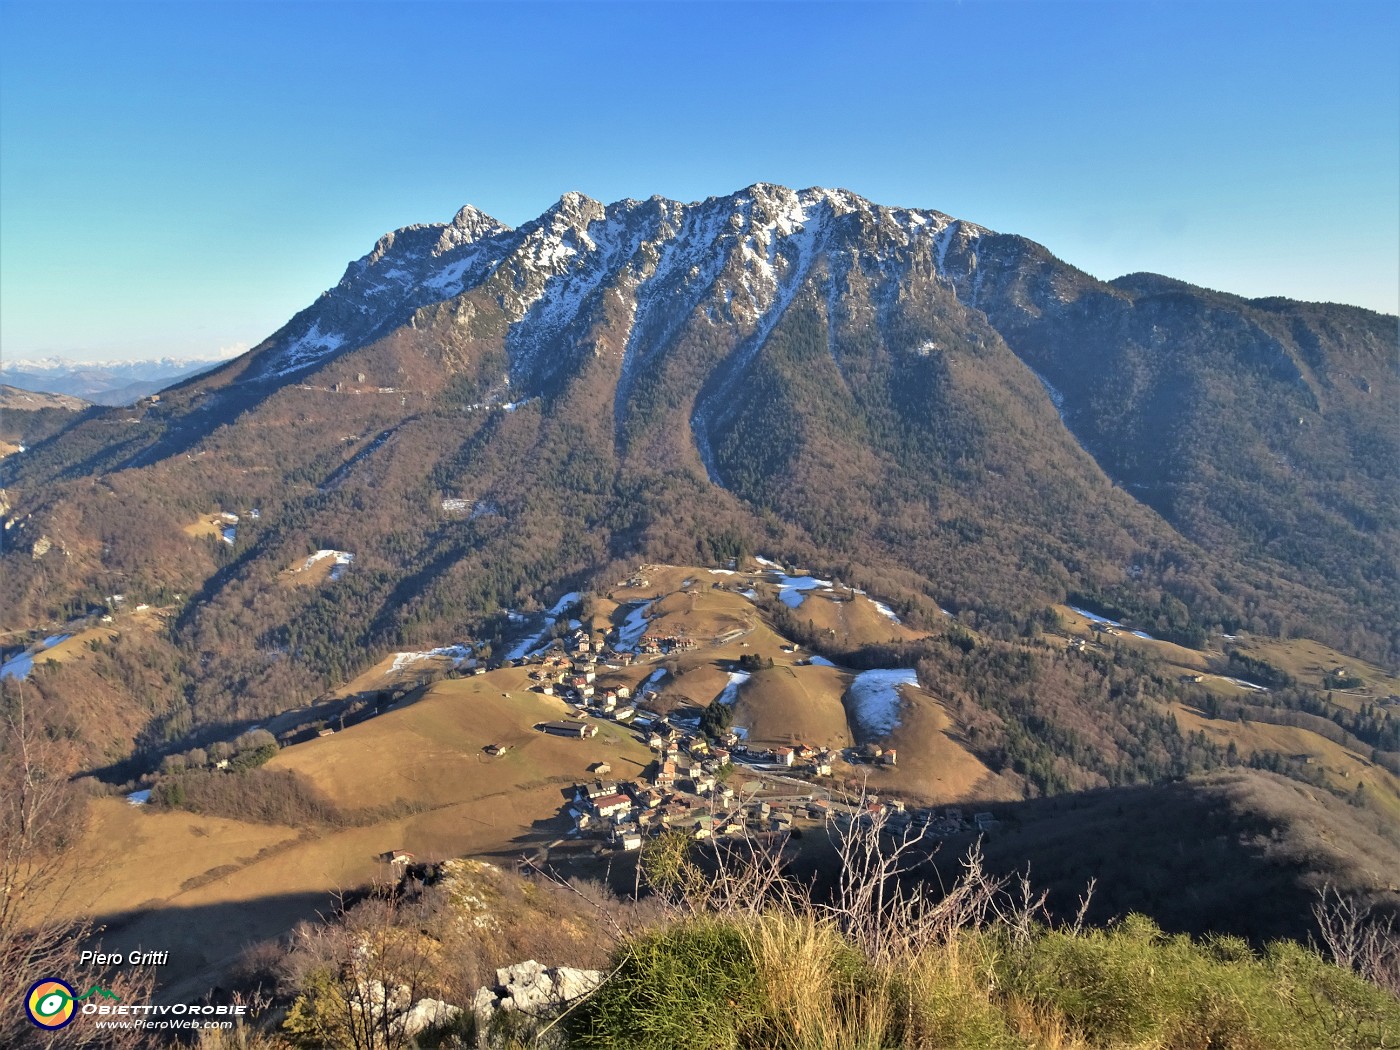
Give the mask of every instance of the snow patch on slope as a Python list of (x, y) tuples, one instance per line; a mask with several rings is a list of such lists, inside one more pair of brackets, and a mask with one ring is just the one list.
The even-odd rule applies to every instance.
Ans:
[(791, 609), (798, 609), (806, 598), (806, 592), (821, 588), (828, 588), (832, 586), (832, 581), (809, 576), (796, 577), (783, 575), (778, 579), (780, 601)]
[(354, 559), (354, 555), (347, 552), (330, 549), (322, 549), (310, 556), (294, 572), (302, 572), (310, 569), (319, 562), (328, 559), (333, 559), (334, 563), (328, 576), (329, 580), (339, 580), (343, 574), (345, 567), (351, 564)]
[(848, 707), (853, 718), (867, 733), (881, 736), (889, 734), (899, 725), (898, 715), (901, 702), (899, 686), (917, 685), (917, 673), (912, 669), (878, 669), (860, 673), (852, 682), (847, 694)]
[(676, 214), (666, 214), (658, 226), (654, 240), (646, 244), (655, 254), (655, 262), (645, 263), (635, 272), (636, 290), (632, 324), (624, 349), (614, 403), (614, 425), (620, 431), (625, 414), (625, 407), (640, 367), (651, 355), (665, 348), (717, 281), (727, 259), (718, 244), (725, 233), (728, 218), (717, 201), (681, 210), (679, 228), (675, 224)]
[(1128, 631), (1132, 636), (1147, 640), (1155, 640), (1152, 636), (1144, 632), (1127, 628), (1120, 622), (1072, 605), (1067, 607), (1073, 612), (1091, 622), (1114, 628)]
[(1226, 676), (1219, 676), (1225, 681), (1230, 683), (1253, 691), (1268, 692), (1268, 688), (1260, 684), (1237, 678)]
[[(755, 226), (752, 221), (752, 202), (740, 198), (745, 207), (741, 214), (750, 218), (750, 233), (742, 243), (741, 257), (746, 265), (740, 282), (755, 313), (754, 329), (719, 370), (718, 380), (709, 396), (698, 400), (690, 420), (697, 450), (711, 482), (723, 487), (710, 436), (713, 426), (723, 422), (725, 410), (734, 404), (733, 388), (776, 327), (800, 289), (824, 245), (827, 226), (821, 219), (831, 208), (823, 191), (808, 191), (785, 198), (772, 221)], [(777, 233), (789, 252), (779, 253)]]
[(1027, 365), (1029, 369), (1045, 390), (1062, 422), (1067, 422), (1065, 407), (1065, 397), (1043, 374)]
[(281, 377), (312, 365), (340, 349), (346, 342), (345, 335), (334, 332), (322, 332), (319, 319), (311, 325), (307, 332), (284, 349), (273, 364), (278, 369), (270, 373), (270, 377)]
[(646, 632), (648, 621), (648, 613), (653, 603), (645, 602), (632, 609), (628, 614), (623, 623), (619, 628), (619, 639), (615, 648), (620, 651), (635, 650)]
[(56, 634), (47, 637), (26, 651), (13, 657), (0, 666), (0, 680), (7, 678), (22, 680), (28, 677), (32, 670), (35, 657), (71, 638), (72, 634)]
[(26, 679), (32, 670), (33, 662), (33, 655), (27, 651), (12, 658), (0, 667), (0, 679), (9, 678), (20, 680)]
[(563, 615), (564, 611), (580, 600), (581, 596), (580, 592), (569, 592), (562, 596), (545, 614), (545, 622), (539, 631), (521, 641), (507, 653), (506, 660), (520, 659), (529, 656), (547, 645), (549, 632)]
[(413, 663), (435, 657), (448, 657), (452, 659), (454, 668), (471, 659), (471, 650), (460, 645), (435, 648), (424, 652), (396, 652), (394, 661), (390, 669), (391, 673), (396, 672)]
[(719, 704), (732, 705), (737, 699), (737, 695), (741, 686), (750, 680), (752, 674), (745, 672), (728, 672), (728, 682), (723, 689), (716, 697), (714, 702)]
[(902, 624), (902, 620), (893, 610), (889, 605), (881, 601), (874, 599), (870, 599), (877, 611), (883, 616), (895, 624)]

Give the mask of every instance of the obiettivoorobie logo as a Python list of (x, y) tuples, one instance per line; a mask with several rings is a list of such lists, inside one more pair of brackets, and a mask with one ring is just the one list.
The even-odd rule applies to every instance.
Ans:
[(77, 995), (72, 987), (65, 981), (55, 978), (46, 978), (34, 983), (30, 988), (25, 999), (25, 1010), (30, 1021), (38, 1027), (49, 1030), (61, 1029), (71, 1023), (76, 1015), (76, 1002), (96, 996), (114, 1000), (120, 998), (108, 989), (94, 985), (81, 995)]

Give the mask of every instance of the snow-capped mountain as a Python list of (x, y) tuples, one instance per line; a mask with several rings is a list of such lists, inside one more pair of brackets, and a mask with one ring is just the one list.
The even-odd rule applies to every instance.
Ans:
[(293, 375), (338, 352), (359, 346), (412, 319), (415, 310), (482, 286), (494, 296), (509, 325), (510, 375), (516, 383), (549, 366), (537, 360), (575, 324), (585, 322), (605, 289), (619, 293), (629, 313), (623, 375), (629, 374), (634, 360), (659, 343), (668, 323), (684, 318), (710, 296), (721, 296), (724, 308), (710, 321), (740, 324), (761, 343), (821, 253), (837, 263), (830, 279), (840, 281), (859, 261), (870, 237), (883, 256), (877, 265), (892, 274), (922, 262), (975, 298), (976, 242), (989, 231), (933, 211), (884, 208), (842, 190), (811, 189), (799, 192), (760, 183), (736, 194), (687, 205), (657, 197), (604, 205), (576, 192), (567, 193), (541, 217), (514, 230), (468, 206), (448, 224), (410, 226), (383, 236), (370, 253), (350, 265), (341, 281), (258, 350), (260, 365), (248, 378), (280, 378)]
[[(1154, 635), (1198, 642), (1207, 632), (1253, 625), (1277, 635), (1294, 620), (1358, 653), (1392, 654), (1400, 520), (1393, 319), (1351, 307), (1239, 298), (1147, 274), (1100, 282), (1030, 241), (928, 209), (880, 206), (845, 190), (759, 185), (690, 204), (657, 197), (606, 204), (569, 192), (537, 218), (513, 229), (468, 206), (447, 223), (409, 226), (385, 235), (331, 288), (248, 354), (163, 392), (161, 403), (83, 421), (0, 465), (0, 483), (28, 529), (69, 530), (74, 579), (138, 570), (82, 530), (87, 487), (118, 474), (132, 520), (149, 530), (176, 507), (237, 502), (264, 510), (209, 602), (237, 619), (235, 591), (320, 547), (355, 551), (356, 631), (373, 641), (410, 614), (419, 625), (472, 596), (473, 609), (510, 605), (548, 582), (578, 582), (615, 558), (710, 559), (743, 543), (783, 544), (793, 558), (869, 572), (937, 607), (1019, 616), (1075, 593), (1127, 610)], [(172, 556), (158, 563), (161, 586), (188, 592), (201, 584)], [(36, 575), (12, 601), (39, 601), (48, 586)], [(292, 520), (307, 542), (266, 524)], [(483, 509), (443, 521), (444, 505)]]
[(0, 361), (0, 381), (19, 389), (70, 396), (94, 403), (113, 406), (126, 405), (188, 377), (205, 372), (224, 363), (226, 359), (178, 359), (168, 358), (145, 360), (86, 362), (51, 357), (31, 360)]

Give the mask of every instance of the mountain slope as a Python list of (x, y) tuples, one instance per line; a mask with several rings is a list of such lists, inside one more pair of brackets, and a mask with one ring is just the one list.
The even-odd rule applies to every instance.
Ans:
[(1104, 284), (1075, 276), (1038, 246), (1014, 237), (999, 247), (1004, 263), (982, 290), (982, 308), (1013, 349), (1042, 379), (1068, 425), (1109, 475), (1196, 542), (1311, 591), (1302, 615), (1272, 617), (1267, 628), (1277, 634), (1303, 629), (1306, 621), (1351, 621), (1340, 638), (1345, 648), (1396, 652), (1395, 594), (1400, 592), (1400, 428), (1395, 410), (1400, 398), (1395, 320), (1360, 308), (1274, 299), (1249, 301), (1151, 274), (1135, 274)]
[(83, 409), (89, 407), (86, 401), (60, 394), (39, 393), (0, 384), (0, 457), (14, 454), (31, 444), (52, 435), (70, 424)]
[[(1162, 635), (1199, 642), (1209, 631), (1303, 629), (1367, 655), (1395, 656), (1395, 609), (1384, 550), (1397, 522), (1384, 451), (1396, 428), (1376, 407), (1393, 398), (1397, 370), (1379, 338), (1387, 320), (1358, 310), (1242, 300), (1141, 276), (1106, 285), (1056, 260), (1041, 247), (930, 211), (884, 208), (843, 191), (758, 186), (690, 206), (657, 198), (604, 205), (575, 193), (516, 230), (466, 207), (450, 222), (389, 233), (330, 290), (252, 352), (132, 410), (96, 413), (0, 467), (8, 503), (2, 624), (22, 628), (87, 607), (117, 590), (176, 604), (171, 634), (192, 684), (146, 731), (153, 742), (229, 718), (256, 718), (312, 697), (392, 648), (503, 632), (503, 607), (532, 608), (544, 590), (587, 583), (639, 558), (706, 563), (762, 548), (884, 593), (917, 621), (935, 622), (938, 604), (996, 631), (1027, 632), (1047, 602), (1077, 594)], [(339, 579), (314, 587), (283, 587), (279, 575), (321, 549), (354, 555)], [(1287, 449), (1300, 498), (1277, 485), (1280, 423), (1296, 410), (1308, 421)], [(241, 515), (231, 543), (192, 535), (186, 527), (217, 510)], [(1271, 521), (1284, 499), (1292, 517)]]

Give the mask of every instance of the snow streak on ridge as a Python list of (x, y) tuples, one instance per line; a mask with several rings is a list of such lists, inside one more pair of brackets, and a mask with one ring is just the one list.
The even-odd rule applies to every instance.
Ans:
[[(584, 344), (609, 290), (630, 313), (614, 404), (614, 422), (620, 433), (639, 367), (668, 346), (705, 301), (750, 333), (693, 419), (708, 472), (717, 479), (704, 430), (715, 408), (777, 324), (842, 219), (863, 224), (907, 262), (916, 245), (923, 243), (940, 277), (977, 295), (975, 252), (958, 253), (972, 272), (955, 277), (946, 272), (951, 244), (971, 245), (986, 231), (937, 212), (882, 208), (846, 191), (817, 189), (799, 191), (760, 183), (734, 194), (688, 205), (660, 198), (603, 205), (579, 193), (568, 193), (540, 217), (515, 231), (467, 205), (449, 223), (411, 226), (383, 235), (369, 254), (350, 265), (341, 281), (276, 335), (250, 374), (264, 381), (303, 372), (338, 355), (360, 347), (409, 322), (416, 310), (486, 285), (497, 298), (508, 317), (507, 347), (511, 383), (527, 385), (561, 363), (557, 356)], [(890, 261), (852, 256), (848, 265), (888, 269)]]
[[(813, 219), (808, 210), (824, 211), (821, 200), (808, 195), (793, 195), (770, 223), (755, 229), (750, 221), (750, 233), (740, 245), (745, 267), (742, 283), (756, 313), (754, 330), (722, 366), (712, 390), (698, 399), (690, 422), (698, 453), (712, 483), (723, 486), (710, 439), (711, 427), (720, 421), (712, 417), (730, 402), (734, 386), (773, 331), (807, 277), (816, 256), (824, 246), (825, 226), (821, 217)], [(780, 255), (775, 231), (783, 231), (794, 258)], [(743, 201), (751, 218), (753, 203), (751, 199)], [(761, 279), (761, 287), (755, 288), (751, 278)], [(761, 253), (754, 250), (755, 243), (765, 250)], [(784, 264), (779, 273), (778, 260)]]

